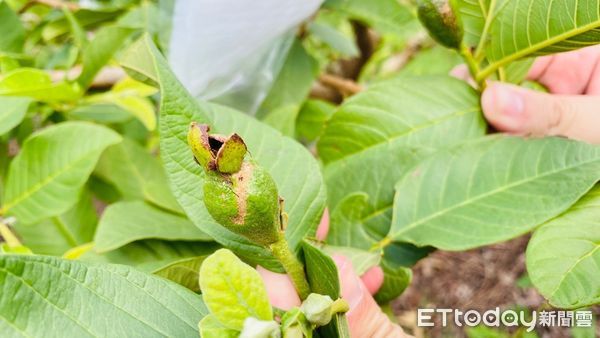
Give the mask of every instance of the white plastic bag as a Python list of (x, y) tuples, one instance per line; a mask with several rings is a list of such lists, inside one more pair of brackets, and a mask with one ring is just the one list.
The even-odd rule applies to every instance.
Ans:
[(285, 59), (298, 25), (316, 12), (323, 0), (177, 0), (174, 9), (172, 31), (168, 54), (169, 61), (175, 73), (192, 95), (205, 99), (225, 103), (253, 114), (268, 92)]

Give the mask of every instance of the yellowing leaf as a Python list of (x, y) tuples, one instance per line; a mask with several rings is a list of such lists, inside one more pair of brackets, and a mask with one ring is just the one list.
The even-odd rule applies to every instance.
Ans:
[(273, 320), (272, 309), (262, 279), (256, 270), (244, 263), (230, 251), (226, 249), (220, 249), (206, 259), (200, 268), (200, 287), (202, 291), (205, 303), (217, 320), (224, 326), (231, 329), (241, 330), (247, 316), (262, 320)]

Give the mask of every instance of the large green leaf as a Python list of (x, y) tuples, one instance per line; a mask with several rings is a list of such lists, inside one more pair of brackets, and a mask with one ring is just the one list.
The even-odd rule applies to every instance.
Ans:
[(30, 98), (22, 97), (4, 97), (0, 96), (0, 136), (6, 133), (16, 126), (21, 123), (27, 111), (32, 100)]
[(0, 54), (7, 53), (21, 53), (23, 48), (25, 37), (25, 30), (21, 22), (19, 17), (4, 0), (0, 4)]
[(93, 239), (97, 223), (97, 215), (93, 203), (91, 194), (84, 188), (78, 198), (77, 203), (66, 212), (62, 214), (32, 225), (26, 224), (19, 222), (16, 225), (16, 230), (26, 246), (32, 250), (35, 254), (52, 255), (62, 255), (69, 250), (75, 247), (91, 242)]
[(171, 192), (165, 172), (160, 160), (153, 156), (144, 148), (130, 139), (125, 138), (122, 143), (109, 147), (102, 155), (94, 172), (106, 181), (112, 183), (119, 191), (125, 199), (142, 199), (161, 207), (179, 213), (184, 213)]
[(18, 68), (5, 75), (0, 81), (0, 95), (7, 96), (17, 96), (30, 97), (36, 100), (47, 102), (66, 101), (72, 101), (77, 99), (80, 95), (80, 91), (76, 84), (72, 84), (64, 82), (53, 83), (48, 73), (41, 70), (30, 68)]
[(490, 72), (507, 63), (528, 56), (535, 56), (568, 51), (600, 43), (600, 0), (564, 0), (560, 1), (546, 0), (523, 0), (519, 1), (503, 1), (496, 17), (490, 25), (490, 42), (486, 50), (486, 54), (491, 63), (483, 72)]
[(195, 226), (186, 218), (172, 214), (151, 206), (141, 201), (128, 201), (112, 204), (106, 208), (99, 223), (94, 240), (96, 251), (101, 252), (110, 251), (137, 240), (146, 239), (159, 239), (174, 240), (197, 241), (211, 241), (212, 239)]
[(278, 267), (268, 251), (231, 232), (214, 222), (208, 213), (203, 203), (202, 181), (204, 174), (201, 168), (195, 163), (186, 141), (187, 132), (190, 122), (197, 121), (210, 124), (214, 131), (225, 134), (235, 132), (243, 137), (254, 159), (261, 165), (268, 169), (278, 185), (279, 193), (285, 200), (285, 208), (289, 216), (289, 222), (286, 232), (286, 237), (295, 249), (304, 236), (313, 234), (324, 208), (325, 192), (318, 165), (312, 156), (304, 147), (267, 126), (246, 115), (225, 107), (208, 105), (191, 97), (176, 79), (149, 39), (145, 38), (139, 40), (131, 47), (122, 63), (139, 77), (161, 85), (161, 116), (160, 120), (161, 142), (161, 154), (176, 197), (192, 221), (204, 231), (224, 245), (252, 260), (273, 268)]
[(25, 141), (20, 152), (11, 163), (8, 171), (2, 213), (9, 213), (15, 215), (19, 221), (28, 224), (34, 223), (45, 218), (58, 215), (66, 211), (76, 202), (81, 188), (89, 176), (101, 153), (105, 148), (120, 141), (121, 137), (113, 131), (104, 127), (83, 122), (65, 122), (47, 128), (34, 134)]
[(216, 243), (202, 242), (178, 241), (146, 240), (142, 240), (131, 243), (112, 251), (100, 254), (90, 250), (80, 258), (85, 261), (111, 263), (129, 265), (145, 272), (152, 273), (171, 280), (186, 287), (194, 291), (199, 291), (199, 282), (198, 284), (199, 269), (204, 259), (220, 247)]
[(200, 296), (176, 284), (160, 278), (142, 273), (125, 266), (101, 264), (92, 264), (41, 256), (25, 256), (1, 255), (0, 263), (0, 335), (4, 337), (115, 337), (132, 336), (155, 337), (198, 337), (197, 323), (207, 312)]
[(443, 151), (420, 165), (397, 183), (392, 226), (387, 240), (409, 242), (419, 246), (429, 245), (448, 250), (464, 250), (513, 238), (526, 232), (566, 210), (593, 186), (600, 177), (600, 147), (560, 138), (529, 139), (501, 136), (484, 138), (448, 151)]
[[(394, 184), (407, 171), (437, 148), (451, 146), (464, 141), (484, 135), (486, 127), (479, 107), (478, 96), (474, 90), (464, 83), (447, 76), (429, 76), (425, 77), (400, 77), (374, 85), (367, 90), (344, 103), (331, 119), (318, 145), (319, 153), (328, 164), (325, 169), (325, 176), (328, 188), (329, 205), (333, 214), (341, 217), (332, 217), (330, 244), (365, 248), (383, 237), (388, 231), (391, 218), (394, 193)], [(354, 194), (364, 194), (360, 201), (349, 197)]]
[(527, 253), (527, 268), (531, 280), (537, 288), (550, 302), (554, 306), (560, 308), (578, 308), (599, 303), (600, 297), (600, 187), (596, 187), (587, 195), (565, 213), (549, 222), (536, 231), (528, 246)]

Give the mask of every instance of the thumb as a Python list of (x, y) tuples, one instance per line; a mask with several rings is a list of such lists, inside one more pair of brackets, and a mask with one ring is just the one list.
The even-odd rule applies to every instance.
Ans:
[(399, 326), (393, 323), (381, 310), (360, 278), (355, 274), (350, 261), (346, 258), (342, 256), (334, 256), (333, 258), (338, 268), (342, 292), (342, 297), (348, 302), (350, 309), (347, 313), (348, 323), (351, 337), (371, 337), (375, 338), (396, 337), (403, 338), (412, 336), (406, 335)]
[(517, 86), (495, 82), (490, 82), (482, 97), (482, 106), (486, 119), (498, 130), (521, 135), (546, 136), (563, 136), (592, 143), (600, 143), (600, 113), (597, 109), (600, 105), (600, 96), (558, 95), (547, 94), (526, 89)]

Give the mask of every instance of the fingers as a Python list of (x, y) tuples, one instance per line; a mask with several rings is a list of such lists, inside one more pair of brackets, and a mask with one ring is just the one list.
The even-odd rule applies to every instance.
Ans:
[(404, 333), (398, 325), (393, 324), (390, 320), (381, 310), (361, 280), (355, 273), (349, 260), (341, 256), (336, 256), (334, 259), (338, 268), (342, 291), (342, 297), (347, 301), (350, 306), (350, 310), (347, 315), (351, 337), (371, 337), (375, 338), (394, 337), (411, 337)]
[(268, 296), (271, 303), (274, 306), (284, 310), (288, 310), (295, 306), (300, 306), (301, 301), (288, 275), (276, 273), (270, 271), (260, 266), (257, 266), (257, 270), (261, 276), (265, 284)]
[(600, 59), (600, 46), (594, 46), (569, 52), (538, 58), (530, 70), (528, 75), (528, 79), (537, 81), (547, 87), (551, 93), (572, 95), (588, 93), (587, 87), (594, 78), (594, 70)]
[(587, 142), (600, 144), (600, 134), (598, 130), (600, 126), (600, 96), (553, 95), (532, 91), (515, 86), (491, 81), (482, 96), (482, 107), (487, 120), (499, 130), (519, 135), (550, 136), (559, 135)]
[(374, 295), (381, 287), (383, 283), (384, 279), (384, 274), (382, 268), (378, 266), (375, 266), (366, 271), (361, 277), (363, 283), (371, 295)]
[(328, 208), (326, 208), (323, 214), (319, 225), (318, 226), (317, 230), (315, 235), (318, 240), (323, 241), (326, 239), (329, 229), (329, 213)]

